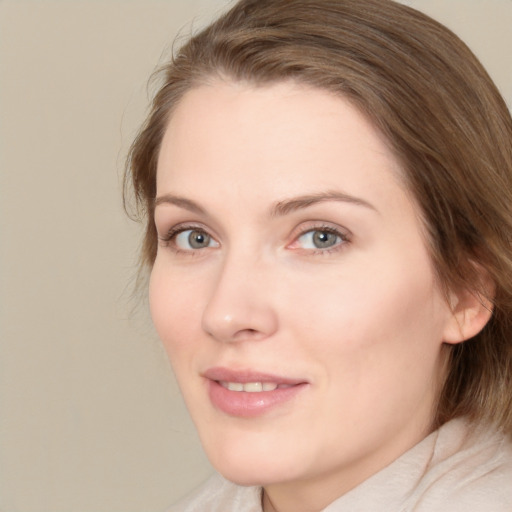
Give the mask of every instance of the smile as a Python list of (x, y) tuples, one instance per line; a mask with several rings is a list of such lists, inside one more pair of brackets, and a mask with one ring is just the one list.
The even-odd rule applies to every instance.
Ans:
[(240, 371), (217, 367), (208, 369), (202, 376), (204, 377), (210, 402), (218, 410), (230, 416), (242, 418), (252, 418), (266, 414), (277, 408), (290, 406), (295, 397), (309, 387), (309, 383), (301, 379), (295, 379), (252, 371)]
[(273, 391), (279, 388), (280, 389), (290, 387), (290, 385), (283, 384), (279, 384), (272, 382), (252, 382), (248, 383), (234, 382), (219, 381), (219, 384), (226, 389), (230, 391), (240, 392), (255, 393)]

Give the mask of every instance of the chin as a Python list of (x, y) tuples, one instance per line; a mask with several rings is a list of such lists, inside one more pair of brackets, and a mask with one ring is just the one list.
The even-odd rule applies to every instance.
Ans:
[(232, 469), (224, 471), (225, 468), (216, 468), (217, 470), (223, 477), (231, 482), (241, 486), (256, 486), (260, 487), (268, 484), (267, 480), (262, 480), (261, 475), (254, 474), (250, 471), (246, 472), (248, 474), (241, 474), (237, 471), (233, 471)]
[(269, 464), (264, 468), (250, 468), (246, 467), (242, 468), (230, 466), (223, 464), (220, 466), (214, 466), (217, 471), (226, 479), (240, 486), (265, 486), (273, 484), (281, 483), (286, 480), (290, 480), (291, 478), (290, 474), (283, 471), (276, 470), (273, 464)]
[(279, 482), (290, 479), (297, 468), (297, 459), (292, 460), (279, 450), (272, 447), (254, 443), (250, 446), (241, 446), (234, 443), (229, 446), (216, 442), (211, 450), (206, 444), (205, 451), (213, 467), (226, 479), (236, 484), (244, 486), (261, 486)]

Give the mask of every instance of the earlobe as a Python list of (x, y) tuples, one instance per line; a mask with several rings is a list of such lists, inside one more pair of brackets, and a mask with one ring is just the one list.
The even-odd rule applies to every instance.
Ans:
[(476, 336), (485, 326), (492, 316), (493, 310), (493, 301), (495, 288), (494, 284), (490, 279), (486, 279), (485, 294), (472, 290), (465, 290), (460, 293), (451, 295), (450, 299), (451, 313), (451, 317), (448, 321), (445, 329), (443, 341), (450, 344), (457, 344)]

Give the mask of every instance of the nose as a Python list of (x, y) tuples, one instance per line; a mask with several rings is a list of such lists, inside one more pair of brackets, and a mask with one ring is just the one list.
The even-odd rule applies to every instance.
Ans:
[(209, 299), (203, 312), (202, 327), (205, 332), (218, 341), (229, 342), (238, 342), (252, 340), (263, 340), (273, 335), (278, 327), (278, 319), (277, 312), (274, 302), (275, 297), (272, 292), (275, 282), (272, 272), (262, 266), (240, 257), (237, 261), (225, 261), (218, 275)]

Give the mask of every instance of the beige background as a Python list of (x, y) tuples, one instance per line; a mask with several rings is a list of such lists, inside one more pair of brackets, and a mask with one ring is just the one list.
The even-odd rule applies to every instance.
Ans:
[[(159, 512), (207, 476), (210, 470), (183, 406), (164, 353), (150, 325), (144, 303), (139, 308), (130, 297), (140, 230), (123, 215), (120, 198), (123, 158), (146, 108), (146, 80), (179, 29), (188, 34), (192, 17), (197, 28), (226, 3), (222, 0), (0, 0), (0, 505), (2, 512)], [(511, 105), (512, 101), (512, 0), (413, 0), (408, 2), (448, 24), (467, 41), (488, 68)]]

